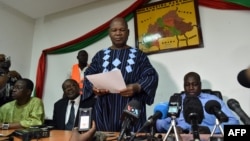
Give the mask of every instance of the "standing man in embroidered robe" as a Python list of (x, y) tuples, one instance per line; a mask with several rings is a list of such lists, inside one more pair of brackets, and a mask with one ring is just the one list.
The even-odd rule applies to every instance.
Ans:
[(146, 54), (134, 47), (127, 45), (128, 35), (129, 37), (129, 31), (127, 23), (124, 18), (117, 17), (112, 20), (110, 24), (109, 31), (109, 36), (111, 40), (112, 45), (104, 49), (97, 52), (93, 58), (91, 63), (89, 67), (85, 70), (85, 76), (88, 75), (102, 73), (111, 71), (115, 69), (120, 69), (123, 77), (126, 84), (126, 88), (122, 90), (118, 93), (110, 93), (109, 90), (96, 88), (91, 82), (85, 79), (84, 84), (85, 85), (83, 99), (85, 99), (93, 95), (97, 97), (95, 106), (94, 111), (94, 118), (96, 123), (96, 127), (97, 131), (115, 131), (119, 132), (121, 130), (122, 124), (121, 116), (126, 105), (133, 99), (139, 101), (141, 108), (142, 106), (140, 117), (131, 130), (136, 131), (145, 123), (146, 119), (146, 105), (150, 105), (153, 104), (158, 83), (158, 74), (154, 68), (151, 64)]

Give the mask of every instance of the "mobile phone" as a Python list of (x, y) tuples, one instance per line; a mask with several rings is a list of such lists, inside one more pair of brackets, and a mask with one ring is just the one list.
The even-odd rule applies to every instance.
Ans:
[(92, 120), (92, 108), (79, 108), (79, 121), (78, 130), (81, 131), (86, 131), (90, 129), (92, 125), (91, 122), (92, 124), (91, 118)]
[(168, 113), (177, 113), (178, 111), (178, 107), (176, 106), (169, 106)]

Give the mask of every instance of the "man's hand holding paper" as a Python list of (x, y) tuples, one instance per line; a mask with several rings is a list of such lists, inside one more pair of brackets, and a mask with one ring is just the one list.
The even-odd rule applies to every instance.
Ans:
[(125, 83), (122, 75), (120, 70), (118, 69), (108, 72), (102, 73), (97, 74), (89, 75), (86, 76), (88, 80), (92, 83), (98, 93), (103, 94), (110, 92), (111, 93), (120, 93), (120, 91), (126, 88), (126, 84)]

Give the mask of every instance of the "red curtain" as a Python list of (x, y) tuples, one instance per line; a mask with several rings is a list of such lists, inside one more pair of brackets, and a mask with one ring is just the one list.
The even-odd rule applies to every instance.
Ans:
[[(249, 6), (247, 2), (245, 5), (244, 7), (244, 5), (240, 5), (235, 3), (228, 2), (225, 0), (198, 0), (199, 5), (205, 6), (208, 7), (217, 9), (232, 10), (250, 10), (250, 4)], [(241, 1), (243, 0), (239, 0), (237, 1)], [(243, 1), (247, 1), (249, 0), (245, 0)], [(236, 1), (238, 0), (234, 0)]]

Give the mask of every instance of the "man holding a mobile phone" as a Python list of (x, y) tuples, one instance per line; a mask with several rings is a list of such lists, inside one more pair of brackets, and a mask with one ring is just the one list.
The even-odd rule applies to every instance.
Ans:
[(77, 127), (72, 130), (72, 134), (69, 141), (92, 141), (94, 137), (96, 130), (96, 126), (94, 121), (92, 121), (92, 126), (88, 131), (80, 133), (78, 127)]

